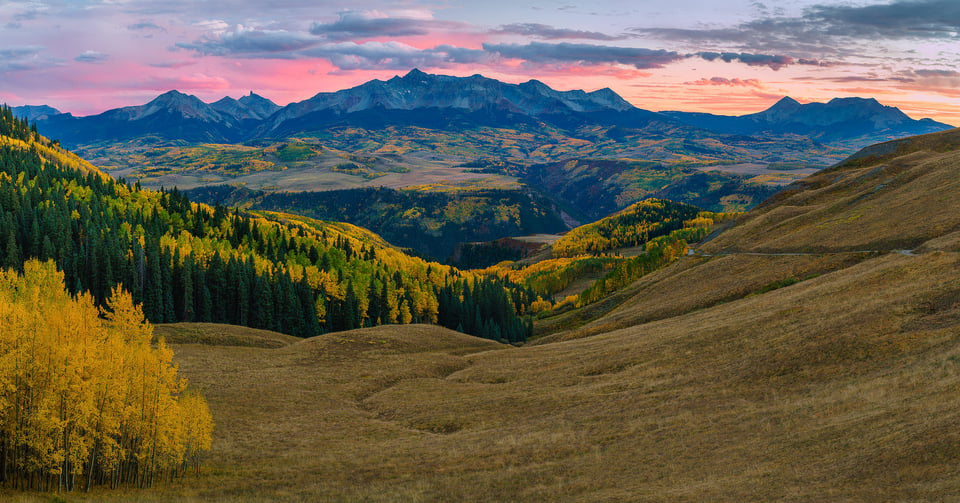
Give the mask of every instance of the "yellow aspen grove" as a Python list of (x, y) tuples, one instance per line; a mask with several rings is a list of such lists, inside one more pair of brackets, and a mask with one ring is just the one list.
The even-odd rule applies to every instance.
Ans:
[(173, 355), (162, 339), (152, 345), (152, 329), (128, 293), (118, 287), (113, 289), (104, 313), (99, 312), (89, 294), (72, 297), (63, 288), (63, 275), (52, 262), (27, 261), (22, 275), (12, 270), (0, 271), (0, 484), (15, 488), (51, 491), (88, 490), (95, 485), (148, 487), (161, 478), (171, 479), (199, 469), (201, 454), (210, 448), (213, 421), (204, 398), (193, 392), (186, 392), (186, 381), (178, 377)]

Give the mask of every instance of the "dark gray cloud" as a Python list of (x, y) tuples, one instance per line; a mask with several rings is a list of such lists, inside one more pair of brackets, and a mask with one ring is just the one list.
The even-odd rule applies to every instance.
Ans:
[(133, 31), (154, 30), (162, 31), (166, 31), (165, 29), (156, 24), (152, 22), (143, 21), (138, 23), (132, 24), (127, 26), (128, 29)]
[(261, 30), (238, 27), (232, 30), (217, 34), (205, 36), (199, 40), (189, 43), (182, 42), (175, 44), (174, 48), (194, 51), (201, 55), (212, 56), (228, 56), (277, 59), (289, 59), (294, 58), (297, 51), (317, 45), (320, 41), (309, 35), (281, 30)]
[(923, 77), (960, 77), (960, 72), (952, 70), (926, 70), (922, 69), (913, 71), (914, 74)]
[(426, 19), (420, 19), (396, 17), (376, 17), (363, 12), (349, 11), (340, 14), (340, 19), (332, 23), (314, 23), (309, 30), (311, 34), (321, 36), (330, 41), (339, 41), (383, 37), (405, 37), (426, 35), (437, 29), (455, 29), (465, 27), (459, 23)]
[(724, 43), (745, 44), (752, 43), (757, 40), (757, 35), (749, 31), (737, 28), (725, 29), (692, 29), (670, 28), (631, 28), (630, 32), (641, 35), (647, 35), (657, 39), (698, 44), (719, 42)]
[(733, 47), (750, 52), (759, 51), (785, 53), (799, 55), (804, 59), (812, 60), (811, 54), (821, 55), (826, 54), (836, 57), (850, 53), (850, 48), (837, 42), (831, 37), (809, 24), (800, 20), (779, 18), (754, 21), (734, 28), (710, 29), (692, 29), (658, 28), (630, 29), (630, 32), (641, 37), (670, 41), (696, 47), (708, 45)]
[(695, 55), (709, 61), (713, 61), (719, 59), (726, 62), (738, 61), (749, 66), (767, 66), (774, 70), (778, 70), (783, 67), (796, 63), (795, 59), (788, 56), (745, 53), (741, 53), (725, 52), (721, 53), (713, 52), (700, 52)]
[(837, 5), (830, 6), (818, 5), (807, 10), (803, 18), (812, 23), (823, 22), (828, 26), (832, 33), (842, 33), (860, 37), (891, 38), (956, 38), (960, 29), (960, 3), (956, 0), (897, 0), (887, 4), (859, 6)]
[(838, 57), (848, 56), (867, 49), (862, 43), (898, 39), (960, 39), (960, 0), (895, 0), (889, 3), (870, 5), (815, 5), (804, 10), (800, 17), (767, 16), (727, 28), (688, 29), (666, 28), (634, 28), (629, 31), (638, 36), (696, 45), (726, 45), (749, 51), (772, 51), (790, 54), (798, 59), (798, 65), (815, 60), (820, 65), (825, 64), (807, 55), (814, 54)]
[(485, 51), (459, 47), (444, 44), (429, 50), (434, 53), (445, 55), (445, 61), (455, 63), (475, 63), (482, 62), (490, 57)]
[(74, 58), (75, 61), (85, 63), (99, 64), (107, 61), (111, 58), (109, 55), (101, 52), (90, 50), (88, 50)]
[(171, 61), (167, 62), (162, 62), (148, 63), (148, 66), (158, 68), (175, 69), (193, 65), (197, 63), (194, 61)]
[(639, 69), (661, 68), (668, 64), (686, 58), (682, 54), (670, 51), (639, 48), (584, 44), (562, 43), (553, 44), (534, 42), (525, 45), (511, 44), (483, 44), (483, 50), (506, 58), (519, 59), (534, 63), (568, 63), (573, 62), (591, 64), (617, 63), (634, 66)]
[(189, 50), (204, 56), (225, 56), (260, 59), (294, 59), (319, 58), (328, 60), (334, 65), (343, 70), (376, 69), (408, 69), (414, 67), (444, 67), (456, 63), (476, 63), (491, 57), (487, 52), (448, 45), (440, 45), (433, 48), (421, 49), (397, 41), (356, 43), (351, 41), (332, 42), (316, 36), (282, 30), (260, 30), (237, 27), (225, 31), (215, 32), (191, 43), (177, 43), (173, 49)]
[(26, 46), (16, 46), (0, 48), (0, 73), (37, 70), (61, 66), (65, 63), (61, 60), (42, 56), (45, 49), (44, 47), (33, 45)]
[(617, 40), (625, 38), (624, 36), (613, 36), (598, 32), (559, 28), (537, 23), (515, 23), (501, 26), (490, 33), (503, 34), (520, 35), (549, 40), (568, 39), (594, 40), (607, 41)]
[(342, 70), (392, 69), (401, 70), (415, 67), (430, 68), (444, 67), (454, 63), (478, 63), (490, 56), (483, 51), (443, 45), (430, 49), (419, 49), (397, 42), (371, 42), (360, 44), (349, 42), (321, 44), (320, 45), (300, 52), (300, 56), (326, 59)]

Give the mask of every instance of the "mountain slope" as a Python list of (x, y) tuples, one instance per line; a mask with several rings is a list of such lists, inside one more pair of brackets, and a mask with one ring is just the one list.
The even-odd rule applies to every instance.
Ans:
[[(735, 227), (703, 246), (704, 253), (730, 250), (771, 252), (873, 250), (912, 249), (931, 245), (931, 240), (960, 230), (960, 200), (953, 196), (960, 188), (960, 178), (955, 166), (960, 165), (960, 156), (955, 149), (960, 143), (960, 130), (951, 130), (871, 147), (851, 157), (849, 161), (795, 183), (757, 208)], [(878, 157), (870, 152), (888, 152)]]
[(542, 341), (577, 338), (680, 314), (793, 284), (861, 263), (869, 264), (891, 254), (925, 260), (942, 252), (960, 252), (960, 201), (951, 195), (960, 189), (960, 132), (952, 130), (870, 147), (843, 163), (793, 184), (738, 219), (732, 227), (694, 248), (697, 255), (683, 259), (679, 265), (650, 275), (621, 293), (620, 306), (608, 315), (579, 316), (578, 327), (568, 330), (571, 320), (550, 322), (539, 328), (538, 333), (558, 331)]
[(562, 232), (568, 229), (552, 203), (545, 196), (525, 190), (423, 186), (397, 190), (382, 187), (312, 192), (274, 192), (252, 191), (243, 187), (209, 186), (187, 191), (192, 199), (212, 204), (236, 205), (255, 210), (281, 211), (303, 215), (322, 220), (349, 222), (377, 233), (393, 244), (442, 261), (451, 255), (459, 243), (491, 240), (508, 236)]
[(60, 114), (62, 113), (55, 108), (45, 105), (34, 106), (30, 105), (14, 107), (12, 108), (14, 116), (32, 122), (45, 119), (48, 117)]

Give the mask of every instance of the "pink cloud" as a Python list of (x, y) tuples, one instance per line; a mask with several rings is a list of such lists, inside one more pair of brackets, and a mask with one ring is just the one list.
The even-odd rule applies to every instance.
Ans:
[(748, 79), (716, 77), (709, 78), (711, 79), (704, 78), (691, 82), (685, 82), (684, 85), (711, 86), (745, 87), (761, 89), (765, 87), (758, 79)]
[(190, 75), (183, 75), (167, 77), (152, 77), (140, 83), (134, 82), (131, 86), (137, 86), (143, 89), (147, 89), (166, 90), (175, 89), (187, 91), (194, 90), (217, 90), (230, 88), (230, 83), (226, 78), (218, 76), (211, 76), (200, 73), (195, 73)]

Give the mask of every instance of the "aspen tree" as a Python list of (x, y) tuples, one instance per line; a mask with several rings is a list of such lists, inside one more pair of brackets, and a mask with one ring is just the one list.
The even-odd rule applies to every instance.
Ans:
[(50, 262), (27, 261), (22, 276), (12, 270), (0, 271), (0, 483), (23, 489), (58, 490), (87, 489), (99, 484), (148, 486), (160, 479), (184, 475), (188, 467), (199, 471), (200, 455), (210, 447), (213, 422), (204, 399), (196, 393), (185, 393), (186, 381), (178, 376), (171, 349), (161, 340), (152, 345), (152, 329), (130, 294), (117, 287), (112, 290), (102, 317), (89, 293), (72, 297), (63, 289), (63, 274)]

